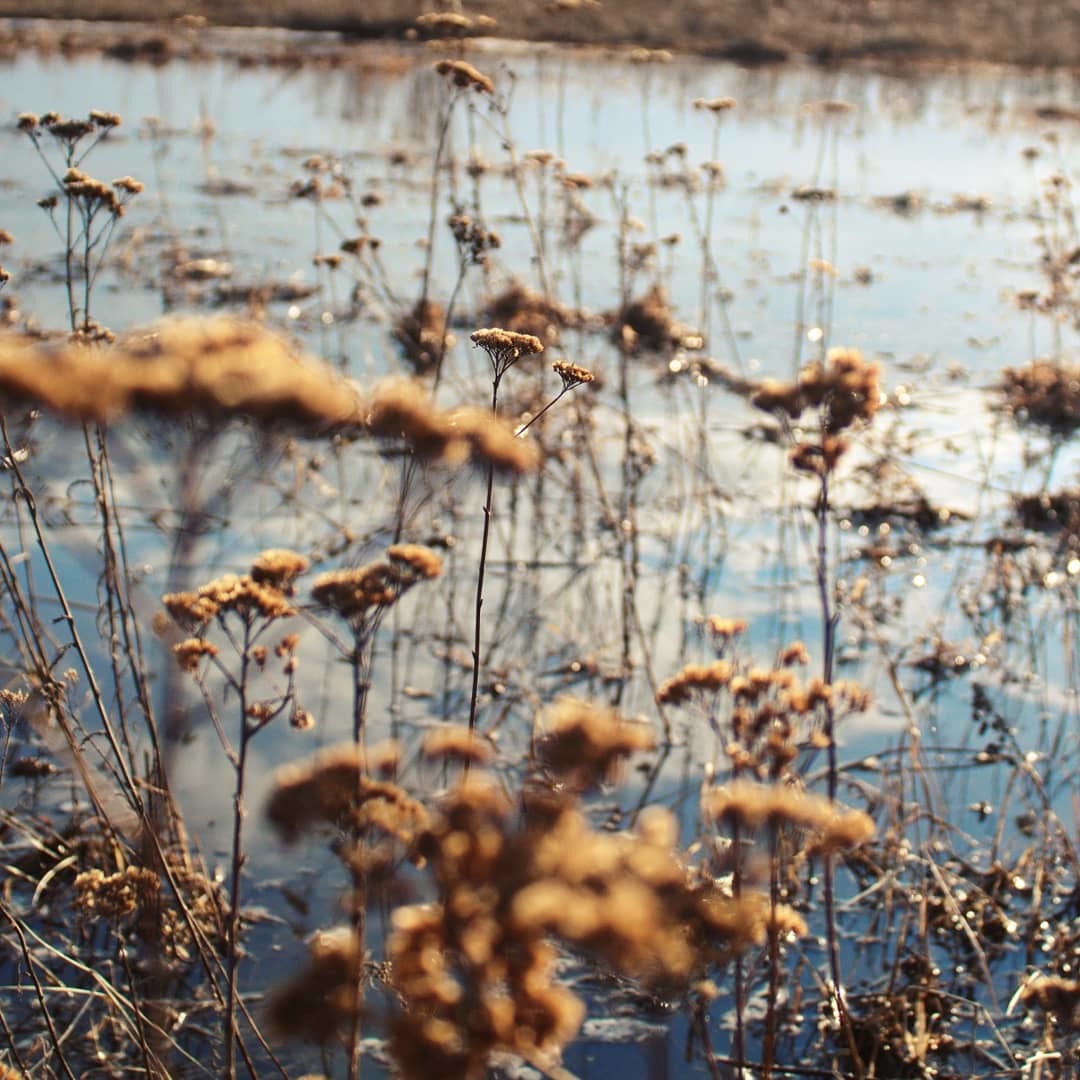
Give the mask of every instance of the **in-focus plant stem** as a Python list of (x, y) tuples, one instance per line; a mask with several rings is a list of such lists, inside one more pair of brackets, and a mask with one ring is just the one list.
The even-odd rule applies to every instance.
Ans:
[[(493, 503), (494, 477), (494, 465), (488, 464), (486, 492), (483, 514), (483, 525), (475, 599), (474, 638), (472, 654), (473, 666), (468, 727), (471, 733), (475, 728), (481, 663), (481, 644), (483, 591)], [(501, 380), (501, 372), (496, 371), (492, 387), (492, 416), (497, 414), (498, 391)]]

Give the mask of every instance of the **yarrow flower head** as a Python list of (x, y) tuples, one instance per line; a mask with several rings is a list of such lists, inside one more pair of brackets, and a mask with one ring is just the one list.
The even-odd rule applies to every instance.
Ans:
[(557, 361), (552, 364), (553, 369), (562, 381), (564, 392), (580, 385), (591, 383), (595, 380), (595, 373), (585, 368), (566, 361)]
[(482, 93), (494, 94), (494, 84), (490, 77), (481, 72), (471, 64), (463, 60), (454, 60), (444, 59), (437, 62), (434, 66), (437, 73), (447, 76), (454, 86), (462, 88), (472, 88)]
[(486, 351), (491, 359), (496, 378), (501, 377), (520, 357), (542, 353), (545, 345), (536, 336), (498, 328), (480, 328), (469, 335), (473, 343)]

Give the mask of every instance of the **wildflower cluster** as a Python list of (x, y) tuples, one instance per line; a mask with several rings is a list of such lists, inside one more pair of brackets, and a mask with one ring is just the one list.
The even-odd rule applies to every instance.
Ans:
[(215, 579), (194, 591), (167, 594), (161, 599), (165, 607), (176, 623), (186, 628), (195, 629), (205, 625), (213, 619), (232, 611), (246, 621), (258, 618), (271, 620), (296, 614), (284, 594), (273, 586), (257, 581), (249, 574), (242, 575), (230, 573)]
[(540, 762), (576, 790), (580, 790), (598, 778), (608, 783), (614, 779), (614, 770), (621, 761), (635, 753), (655, 748), (655, 735), (648, 725), (625, 720), (614, 710), (568, 697), (561, 699), (539, 717), (537, 724), (537, 754)]
[(724, 753), (736, 773), (751, 772), (764, 779), (781, 779), (797, 755), (801, 740), (808, 739), (811, 746), (822, 747), (829, 743), (823, 729), (816, 724), (824, 713), (834, 718), (864, 712), (870, 707), (869, 693), (848, 680), (828, 683), (815, 676), (803, 684), (791, 668), (808, 662), (808, 652), (800, 641), (782, 649), (774, 668), (756, 667), (723, 657), (705, 664), (688, 664), (659, 687), (657, 701), (675, 706), (693, 705), (705, 712), (718, 732), (724, 729), (721, 707), (727, 701)]
[(74, 883), (76, 909), (86, 916), (96, 918), (118, 918), (132, 914), (141, 907), (154, 901), (160, 891), (160, 878), (153, 871), (129, 866), (126, 870), (107, 875), (101, 870), (96, 868), (78, 873)]
[(491, 361), (495, 378), (499, 379), (519, 358), (540, 353), (545, 349), (540, 339), (536, 336), (498, 328), (483, 328), (475, 331), (469, 336), (472, 342), (487, 353)]
[(870, 422), (876, 414), (882, 399), (879, 365), (865, 361), (860, 351), (853, 349), (833, 349), (828, 352), (825, 363), (814, 361), (804, 367), (794, 382), (766, 379), (759, 384), (752, 398), (753, 405), (765, 411), (784, 415), (790, 420), (797, 420), (806, 409), (817, 409), (820, 425), (817, 438), (799, 441), (792, 450), (791, 459), (793, 466), (799, 470), (824, 476), (832, 472), (850, 443), (839, 433), (857, 424)]
[(451, 215), (448, 222), (462, 259), (467, 258), (475, 265), (486, 265), (488, 252), (501, 247), (501, 238), (497, 232), (486, 229), (482, 223), (477, 221), (461, 210)]
[(1021, 368), (1004, 368), (1000, 389), (1004, 409), (1020, 423), (1029, 423), (1047, 430), (1051, 435), (1066, 437), (1080, 429), (1080, 366), (1043, 359), (1034, 361)]
[(281, 837), (291, 842), (305, 832), (320, 825), (361, 830), (377, 828), (383, 833), (410, 843), (428, 822), (428, 810), (401, 787), (381, 777), (391, 776), (399, 763), (400, 749), (395, 742), (386, 742), (367, 749), (353, 743), (326, 749), (305, 762), (284, 766), (275, 776), (274, 792), (267, 806), (267, 816)]
[(552, 364), (553, 371), (559, 376), (565, 392), (581, 385), (591, 383), (595, 380), (595, 374), (588, 369), (566, 361), (557, 361)]
[(421, 14), (414, 21), (414, 26), (425, 36), (435, 38), (455, 38), (491, 34), (497, 29), (497, 20), (490, 16), (482, 14), (469, 15), (456, 11), (435, 11)]
[(488, 411), (470, 407), (465, 407), (447, 412), (434, 407), (427, 392), (417, 383), (404, 380), (389, 380), (376, 388), (365, 422), (366, 429), (378, 437), (402, 439), (418, 457), (453, 465), (470, 459), (477, 463), (491, 466), (497, 470), (518, 473), (530, 472), (538, 464), (538, 452), (532, 444), (519, 438)]
[(480, 93), (494, 94), (494, 84), (490, 77), (481, 72), (471, 64), (463, 60), (442, 59), (433, 66), (436, 72), (447, 77), (453, 86), (464, 89), (471, 88)]
[(114, 180), (111, 185), (90, 176), (78, 168), (69, 167), (61, 178), (65, 194), (79, 205), (87, 221), (91, 221), (99, 210), (104, 210), (115, 217), (121, 216), (129, 198), (143, 191), (143, 184), (129, 176)]
[(810, 835), (805, 850), (810, 854), (822, 855), (858, 846), (874, 835), (873, 821), (864, 811), (842, 809), (827, 798), (785, 783), (761, 784), (745, 779), (735, 779), (729, 783), (707, 789), (702, 798), (702, 809), (706, 820), (726, 823), (743, 835), (763, 829), (793, 829)]
[[(279, 771), (269, 805), (270, 818), (289, 839), (318, 822), (370, 826), (364, 808), (380, 804), (395, 842), (406, 840), (410, 860), (427, 868), (437, 900), (396, 907), (386, 948), (390, 981), (400, 1003), (390, 1019), (391, 1051), (404, 1077), (481, 1075), (493, 1051), (510, 1051), (544, 1069), (554, 1067), (564, 1046), (575, 1036), (585, 1015), (584, 1003), (558, 979), (559, 941), (593, 956), (615, 971), (673, 991), (736, 951), (763, 942), (773, 921), (798, 929), (799, 918), (752, 892), (736, 899), (690, 866), (676, 849), (678, 829), (673, 815), (661, 809), (644, 812), (636, 832), (619, 835), (593, 830), (573, 798), (534, 775), (519, 806), (487, 772), (466, 773), (425, 819), (399, 787), (372, 778), (364, 771), (375, 764), (360, 748), (351, 745)], [(365, 1007), (357, 987), (363, 949), (351, 926), (312, 940), (310, 969), (278, 992), (271, 1008), (277, 1026), (286, 1032), (331, 1042)], [(617, 759), (652, 745), (651, 736), (603, 708), (565, 701), (537, 722), (537, 744), (547, 767), (582, 789), (611, 775)], [(425, 738), (425, 753), (478, 763), (477, 738), (464, 728), (452, 728)]]
[(371, 613), (390, 606), (406, 591), (419, 581), (432, 579), (441, 575), (442, 563), (437, 553), (423, 545), (404, 544), (390, 546), (385, 560), (376, 561), (357, 568), (345, 568), (320, 574), (312, 583), (311, 594), (316, 603), (355, 623), (362, 621)]
[(46, 132), (67, 148), (72, 151), (80, 141), (90, 135), (97, 135), (98, 139), (102, 138), (122, 123), (121, 117), (116, 113), (94, 109), (89, 112), (87, 119), (65, 118), (55, 111), (50, 111), (40, 116), (31, 112), (25, 112), (18, 115), (16, 123), (18, 130), (23, 132), (36, 142), (42, 133)]

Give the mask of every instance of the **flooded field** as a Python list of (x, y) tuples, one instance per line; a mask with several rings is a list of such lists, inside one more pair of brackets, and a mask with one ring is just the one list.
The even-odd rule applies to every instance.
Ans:
[[(1072, 209), (1078, 93), (1071, 76), (1003, 70), (747, 69), (696, 58), (491, 44), (471, 49), (361, 45), (327, 59), (325, 38), (220, 34), (207, 58), (156, 65), (100, 56), (17, 55), (0, 69), (0, 264), (3, 517), (0, 521), (2, 1063), (13, 1075), (292, 1076), (1073, 1076), (1080, 987), (1076, 624), (1080, 563), (1080, 369), (1075, 354), (1080, 236)], [(289, 66), (237, 59), (238, 40), (249, 54), (289, 47)]]

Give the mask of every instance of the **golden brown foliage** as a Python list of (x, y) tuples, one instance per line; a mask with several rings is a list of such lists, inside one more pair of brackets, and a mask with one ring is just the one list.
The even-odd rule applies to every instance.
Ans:
[(423, 756), (432, 760), (451, 760), (463, 763), (482, 765), (489, 765), (494, 757), (494, 748), (489, 741), (469, 730), (467, 726), (456, 724), (443, 724), (426, 733), (421, 744)]
[(348, 568), (325, 572), (317, 577), (312, 584), (312, 595), (317, 603), (350, 620), (361, 619), (371, 611), (390, 606), (406, 591), (419, 581), (436, 577), (441, 573), (442, 563), (437, 553), (423, 545), (401, 544), (391, 546), (387, 552), (387, 559), (378, 561), (356, 568)]
[(309, 942), (309, 966), (301, 975), (274, 993), (271, 998), (269, 1017), (272, 1028), (279, 1036), (301, 1038), (323, 1043), (331, 1041), (361, 1009), (360, 976), (364, 952), (362, 944), (352, 928), (340, 927), (331, 930), (316, 932)]
[(618, 764), (632, 754), (653, 749), (656, 744), (655, 734), (647, 724), (625, 720), (615, 710), (565, 696), (539, 716), (536, 726), (536, 742), (538, 759), (565, 782), (576, 789), (582, 789), (602, 781), (612, 779)]
[(702, 812), (708, 820), (726, 822), (733, 826), (752, 831), (764, 828), (793, 827), (813, 834), (812, 849), (822, 854), (859, 845), (874, 836), (873, 820), (863, 811), (843, 809), (822, 796), (782, 783), (763, 785), (753, 781), (740, 779), (707, 790), (702, 797)]
[(155, 901), (160, 889), (160, 878), (152, 871), (129, 866), (126, 870), (107, 875), (101, 870), (96, 868), (78, 873), (74, 883), (76, 908), (85, 915), (97, 918), (117, 918), (131, 914), (144, 905)]
[(822, 430), (826, 435), (833, 435), (859, 421), (869, 422), (877, 412), (881, 400), (880, 369), (877, 364), (866, 361), (857, 349), (834, 348), (829, 350), (825, 363), (814, 361), (804, 367), (794, 383), (785, 383), (772, 379), (762, 380), (752, 398), (753, 404), (764, 411), (785, 413), (792, 419), (797, 419), (808, 407), (821, 410)]
[(1019, 422), (1028, 422), (1047, 429), (1053, 434), (1068, 435), (1080, 428), (1080, 366), (1048, 360), (1036, 360), (1021, 368), (1007, 368), (1003, 370), (1000, 388), (1004, 408)]
[(438, 73), (446, 76), (454, 86), (462, 88), (472, 88), (479, 92), (490, 94), (494, 93), (494, 83), (489, 77), (481, 72), (471, 64), (463, 60), (442, 59), (433, 66)]
[(304, 556), (291, 550), (274, 548), (262, 551), (252, 563), (251, 576), (255, 582), (269, 585), (288, 595), (292, 594), (294, 580), (309, 568), (309, 560)]
[(249, 575), (239, 575), (230, 573), (213, 580), (193, 592), (167, 594), (161, 598), (164, 606), (177, 624), (191, 631), (203, 626), (216, 616), (233, 611), (246, 619), (259, 617), (269, 619), (285, 617), (295, 613), (284, 594), (270, 585), (258, 582)]
[(326, 749), (304, 762), (283, 766), (274, 776), (274, 790), (267, 806), (267, 817), (285, 840), (294, 840), (304, 831), (317, 825), (338, 824), (359, 813), (366, 802), (379, 801), (393, 807), (402, 828), (410, 829), (426, 818), (424, 809), (396, 785), (373, 779), (372, 774), (389, 772), (396, 767), (400, 752), (396, 743), (385, 743), (368, 750), (351, 744)]
[(534, 469), (539, 461), (539, 452), (533, 444), (515, 436), (514, 432), (486, 410), (468, 407), (447, 411), (438, 410), (431, 403), (429, 394), (418, 383), (405, 380), (388, 380), (376, 388), (366, 420), (368, 429), (376, 436), (403, 439), (419, 457), (446, 464), (458, 464), (466, 460), (519, 474)]
[(256, 325), (223, 318), (204, 320), (181, 319), (164, 323), (155, 331), (131, 336), (107, 351), (68, 343), (45, 343), (16, 335), (0, 336), (0, 395), (4, 400), (40, 405), (71, 419), (106, 421), (135, 410), (176, 415), (191, 412), (220, 416), (246, 415), (266, 424), (284, 422), (309, 431), (358, 422), (363, 413), (356, 389), (325, 365), (297, 356), (282, 338)]

